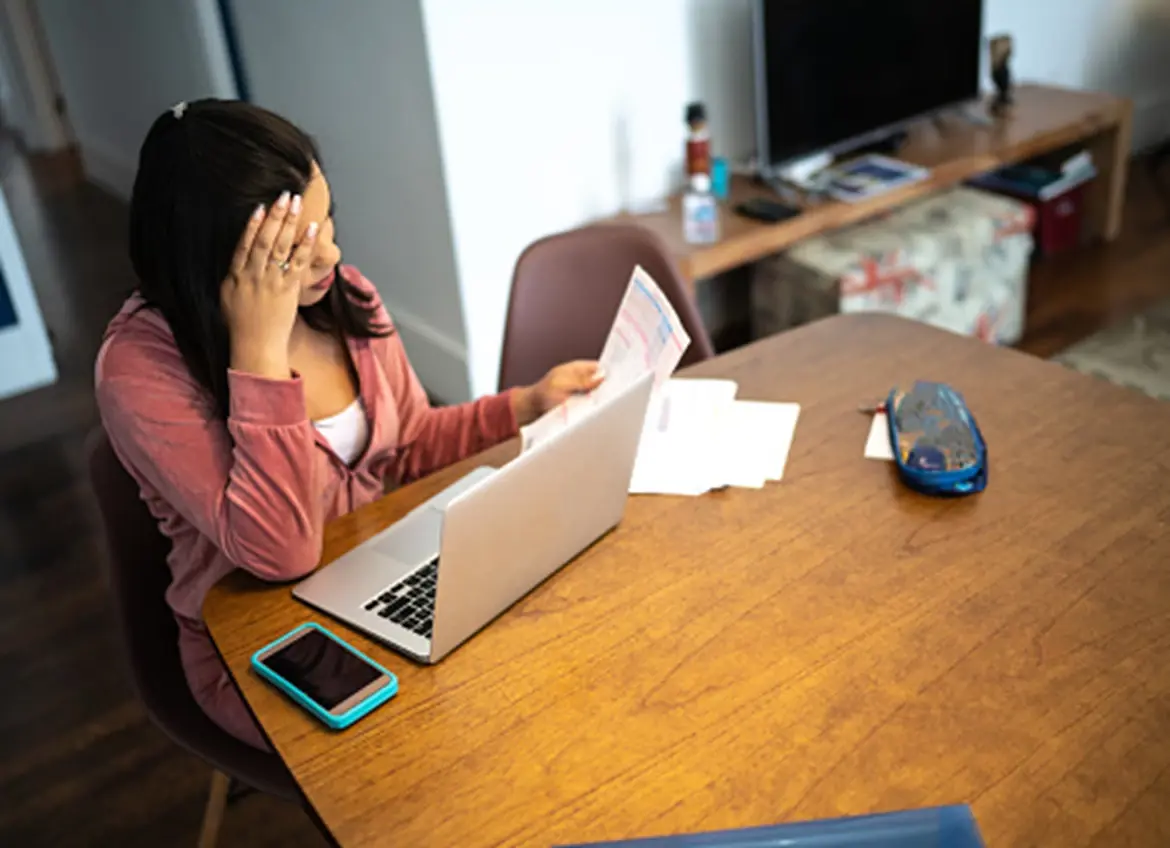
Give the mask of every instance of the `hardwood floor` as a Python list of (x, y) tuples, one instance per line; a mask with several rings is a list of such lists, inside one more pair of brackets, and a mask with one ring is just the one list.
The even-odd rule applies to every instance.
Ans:
[[(1048, 357), (1108, 325), (1170, 296), (1170, 197), (1160, 191), (1146, 159), (1135, 162), (1131, 169), (1123, 232), (1115, 243), (1085, 248), (1037, 263), (1030, 276), (1025, 337), (1018, 347), (1037, 356)], [(1170, 181), (1170, 163), (1161, 169), (1162, 181)]]
[[(0, 404), (0, 679), (5, 682), (0, 714), (0, 845), (92, 845), (149, 846), (193, 844), (207, 791), (209, 769), (176, 748), (149, 723), (130, 690), (102, 582), (100, 528), (83, 471), (82, 438), (95, 421), (90, 371), (103, 328), (134, 281), (125, 252), (125, 208), (117, 200), (78, 182), (75, 162), (29, 163), (7, 142), (0, 141), (0, 181), (8, 198), (47, 322), (53, 332), (62, 380), (56, 386)], [(1032, 285), (1024, 350), (1047, 356), (1111, 321), (1170, 295), (1170, 210), (1161, 203), (1146, 169), (1135, 167), (1124, 235), (1117, 243), (1039, 265)], [(297, 808), (258, 794), (235, 801), (227, 813), (220, 845), (292, 846), (325, 844), (305, 814)]]

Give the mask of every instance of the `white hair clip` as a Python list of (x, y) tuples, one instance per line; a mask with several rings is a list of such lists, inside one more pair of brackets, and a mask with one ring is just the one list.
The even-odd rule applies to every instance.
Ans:
[(188, 107), (187, 101), (181, 101), (172, 107), (171, 106), (171, 111), (175, 119), (181, 119)]

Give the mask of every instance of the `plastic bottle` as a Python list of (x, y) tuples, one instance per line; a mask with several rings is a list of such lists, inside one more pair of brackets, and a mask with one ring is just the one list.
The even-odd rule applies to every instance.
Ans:
[(684, 239), (690, 244), (709, 244), (718, 241), (720, 236), (718, 206), (717, 200), (711, 192), (710, 177), (703, 172), (691, 176), (688, 188), (683, 198), (683, 213)]

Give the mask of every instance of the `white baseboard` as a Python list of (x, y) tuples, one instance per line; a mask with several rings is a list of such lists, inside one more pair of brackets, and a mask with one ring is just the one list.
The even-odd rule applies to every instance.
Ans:
[(459, 403), (467, 400), (471, 397), (467, 359), (467, 351), (464, 345), (408, 311), (395, 308), (392, 303), (384, 301), (416, 373), (426, 389), (433, 397), (447, 403)]
[(130, 200), (136, 172), (137, 163), (133, 155), (129, 158), (115, 152), (105, 144), (89, 139), (81, 139), (79, 145), (83, 166), (87, 179), (124, 200)]

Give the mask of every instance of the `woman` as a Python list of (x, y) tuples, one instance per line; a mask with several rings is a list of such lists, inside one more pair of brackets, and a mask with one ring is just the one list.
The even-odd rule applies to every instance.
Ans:
[(539, 384), (458, 406), (432, 409), (373, 285), (342, 260), (335, 240), (331, 191), (312, 140), (294, 125), (260, 108), (239, 102), (207, 100), (177, 106), (155, 121), (143, 145), (130, 209), (130, 253), (140, 287), (109, 326), (96, 366), (96, 392), (103, 423), (115, 450), (172, 543), (168, 599), (180, 626), (180, 654), (196, 702), (224, 729), (256, 747), (266, 747), (205, 632), (200, 611), (208, 589), (229, 571), (239, 567), (267, 580), (289, 580), (308, 574), (320, 560), (323, 524), (403, 484), (502, 441), (571, 394), (591, 390), (600, 380), (595, 363), (576, 362), (554, 368)]

